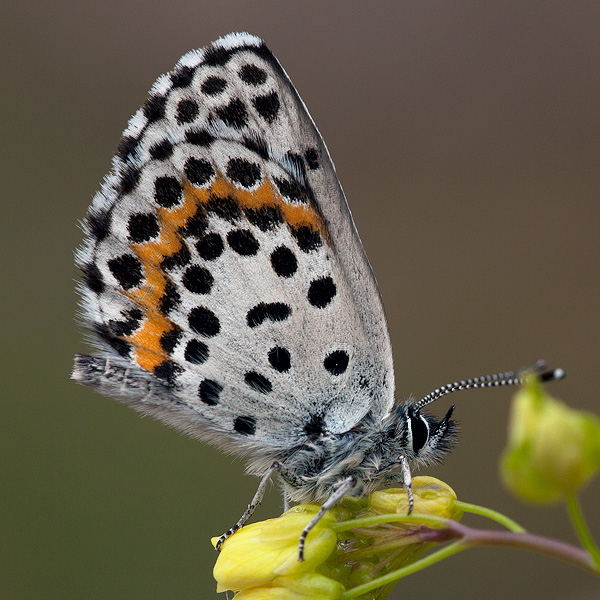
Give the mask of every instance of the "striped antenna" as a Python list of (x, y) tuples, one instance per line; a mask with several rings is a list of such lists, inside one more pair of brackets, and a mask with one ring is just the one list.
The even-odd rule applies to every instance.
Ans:
[(514, 385), (522, 385), (529, 374), (537, 373), (542, 382), (556, 381), (564, 378), (565, 374), (564, 370), (560, 368), (550, 370), (546, 370), (546, 364), (544, 360), (539, 360), (529, 367), (518, 371), (512, 371), (483, 376), (459, 381), (444, 385), (438, 388), (424, 397), (416, 403), (415, 408), (418, 411), (427, 405), (446, 395), (460, 390), (476, 388), (481, 388)]

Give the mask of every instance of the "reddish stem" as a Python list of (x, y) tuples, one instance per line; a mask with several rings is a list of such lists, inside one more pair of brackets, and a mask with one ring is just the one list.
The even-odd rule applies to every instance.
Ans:
[(449, 520), (445, 529), (432, 529), (424, 527), (415, 532), (415, 536), (424, 541), (444, 542), (453, 539), (459, 539), (466, 546), (491, 546), (519, 548), (544, 554), (570, 563), (598, 575), (600, 572), (595, 568), (592, 558), (585, 550), (564, 542), (527, 532), (518, 533), (503, 531), (475, 529), (455, 521)]

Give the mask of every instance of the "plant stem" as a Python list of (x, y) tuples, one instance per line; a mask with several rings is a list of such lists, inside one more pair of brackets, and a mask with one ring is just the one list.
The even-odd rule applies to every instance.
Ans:
[(597, 571), (600, 571), (600, 550), (593, 539), (585, 521), (579, 502), (575, 494), (568, 494), (566, 499), (567, 503), (568, 513), (578, 536), (583, 546), (587, 551), (591, 557)]
[(496, 511), (477, 505), (456, 500), (454, 505), (465, 512), (489, 518), (489, 519), (497, 522), (516, 534), (525, 532), (525, 529), (513, 520), (506, 516)]
[(447, 529), (437, 529), (421, 528), (417, 534), (421, 541), (440, 543), (452, 538), (458, 540), (441, 549), (404, 567), (349, 590), (342, 594), (340, 600), (350, 600), (373, 590), (380, 588), (466, 549), (479, 546), (504, 547), (512, 547), (539, 553), (565, 561), (600, 576), (600, 572), (589, 553), (582, 549), (567, 543), (526, 532), (483, 530), (472, 528), (452, 520), (446, 520)]
[(330, 527), (337, 533), (358, 528), (391, 523), (395, 522), (419, 525), (426, 525), (437, 526), (445, 528), (450, 521), (449, 519), (433, 515), (414, 513), (408, 514), (386, 514), (369, 516), (331, 524)]
[[(500, 531), (475, 529), (451, 520), (448, 525), (449, 533), (455, 537), (460, 538), (462, 543), (469, 547), (484, 546), (509, 547), (518, 548), (539, 553), (568, 562), (583, 569), (600, 575), (600, 571), (596, 567), (588, 552), (580, 548), (564, 542), (527, 532), (519, 533)], [(436, 530), (431, 530), (433, 534), (439, 535)]]

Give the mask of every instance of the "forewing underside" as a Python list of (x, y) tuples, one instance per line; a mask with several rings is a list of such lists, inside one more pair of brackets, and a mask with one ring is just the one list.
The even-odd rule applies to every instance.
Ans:
[[(159, 78), (143, 108), (129, 121), (112, 168), (85, 221), (86, 241), (76, 256), (85, 276), (82, 288), (84, 321), (104, 350), (102, 358), (79, 357), (74, 378), (189, 432), (227, 446), (233, 439), (240, 452), (261, 448), (288, 448), (321, 431), (342, 432), (354, 426), (370, 409), (384, 415), (393, 402), (393, 365), (387, 325), (377, 287), (324, 143), (289, 79), (262, 41), (247, 34), (230, 34), (207, 48), (186, 54), (172, 72)], [(118, 385), (109, 367), (119, 370)]]

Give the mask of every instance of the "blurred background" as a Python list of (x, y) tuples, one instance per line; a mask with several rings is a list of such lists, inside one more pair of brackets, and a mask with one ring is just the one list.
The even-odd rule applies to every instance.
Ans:
[[(121, 132), (159, 74), (172, 68), (182, 54), (237, 29), (263, 36), (296, 85), (329, 146), (387, 307), (396, 363), (398, 400), (422, 395), (454, 379), (525, 366), (540, 357), (567, 370), (568, 378), (550, 390), (574, 406), (600, 412), (597, 377), (600, 364), (600, 118), (600, 4), (595, 1), (348, 1), (316, 2), (174, 0), (170, 2), (68, 0), (60, 2), (4, 2), (0, 36), (3, 100), (1, 160), (2, 200), (2, 416), (0, 423), (0, 597), (10, 599), (216, 598), (211, 571), (215, 556), (209, 541), (236, 521), (255, 490), (257, 481), (243, 475), (243, 464), (69, 381), (73, 353), (87, 349), (73, 319), (77, 301), (72, 253), (82, 238), (77, 225), (108, 168)], [(461, 499), (504, 511), (532, 531), (574, 542), (574, 537), (561, 506), (542, 509), (521, 504), (504, 490), (497, 476), (498, 458), (503, 448), (511, 390), (470, 391), (439, 402), (435, 409), (440, 416), (455, 401), (462, 429), (460, 445), (443, 466), (427, 471), (452, 485)], [(506, 549), (473, 549), (402, 581), (391, 597), (598, 599), (600, 580), (550, 559)], [(595, 536), (600, 538), (599, 481), (594, 481), (581, 498)], [(260, 519), (278, 514), (281, 498), (273, 489), (257, 515)]]

